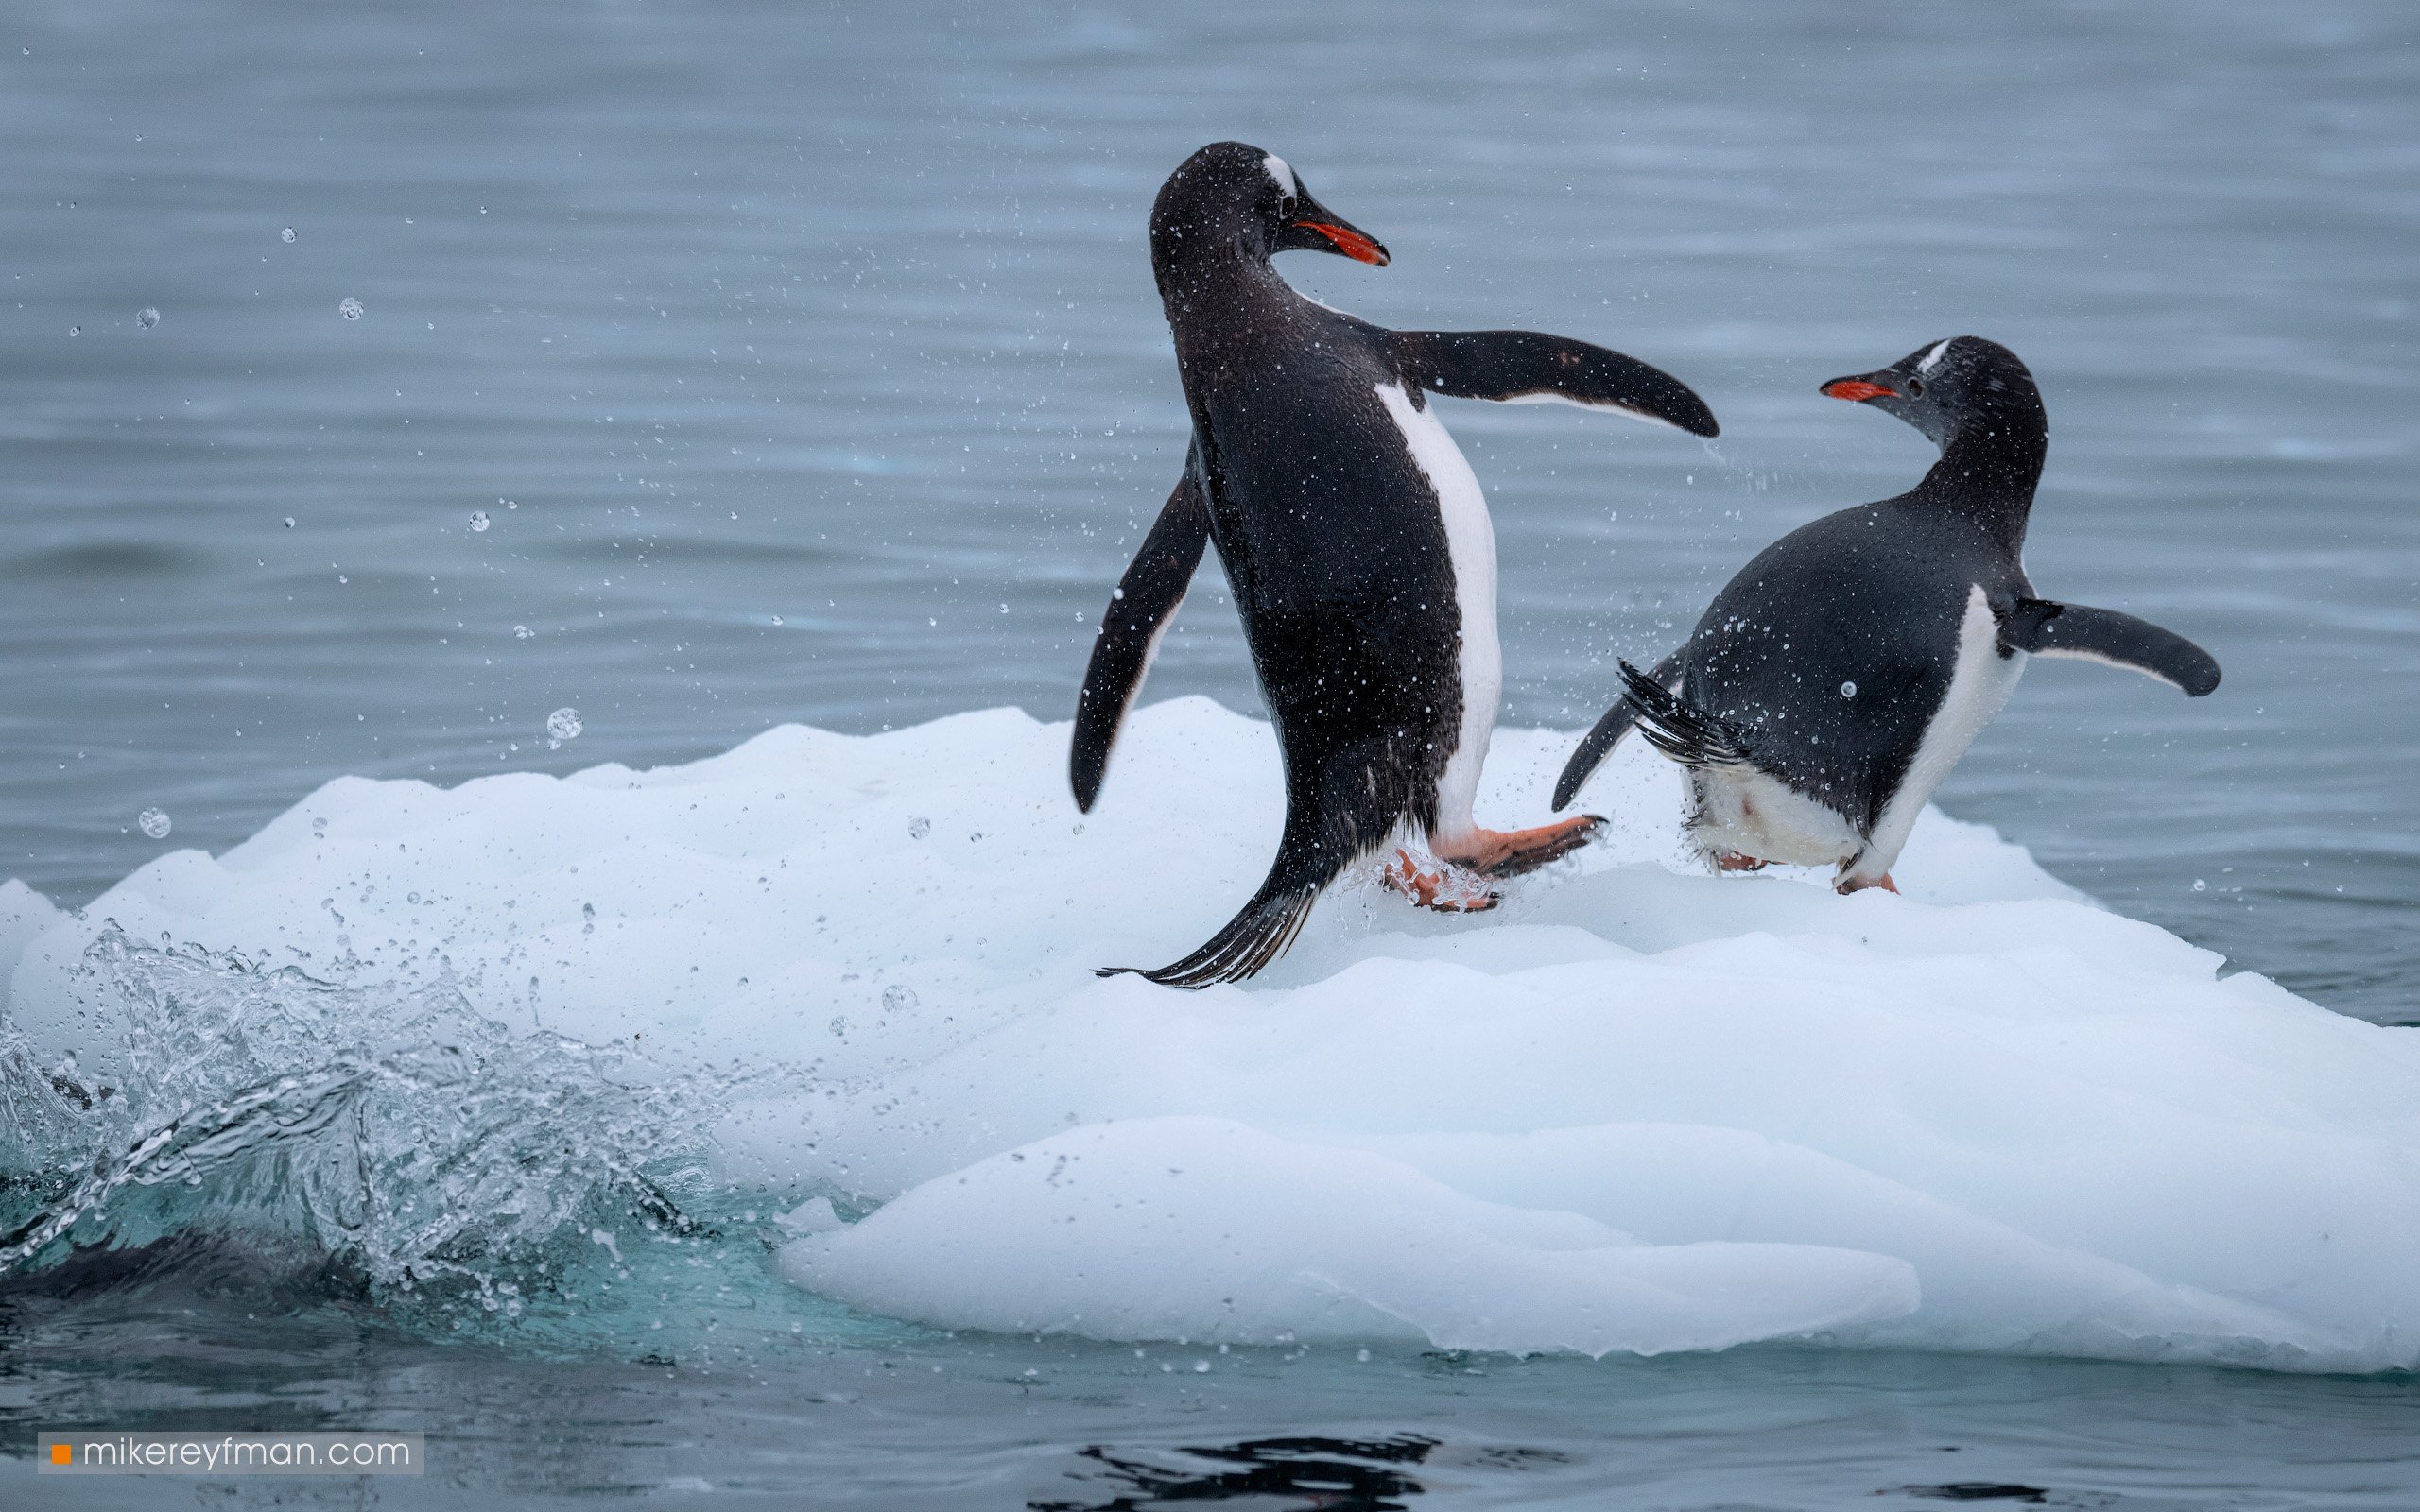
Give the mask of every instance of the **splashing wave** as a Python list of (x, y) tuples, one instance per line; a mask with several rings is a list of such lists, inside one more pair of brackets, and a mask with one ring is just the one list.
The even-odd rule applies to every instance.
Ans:
[(429, 1286), (473, 1291), (490, 1308), (517, 1314), (524, 1281), (551, 1250), (631, 1223), (676, 1234), (695, 1228), (681, 1194), (705, 1191), (702, 1135), (722, 1097), (748, 1078), (706, 1074), (639, 1079), (621, 1052), (542, 1031), (517, 1034), (478, 1014), (448, 979), (420, 986), (347, 986), (195, 946), (147, 946), (111, 927), (87, 949), (79, 974), (86, 993), (112, 1000), (130, 1028), (121, 1065), (107, 1083), (80, 1073), (72, 1057), (46, 1068), (16, 1030), (0, 1048), (0, 1124), (10, 1137), (0, 1274), (53, 1263), (77, 1249), (140, 1246), (192, 1228), (222, 1228), (298, 1241), (355, 1265), (372, 1286), (404, 1295)]

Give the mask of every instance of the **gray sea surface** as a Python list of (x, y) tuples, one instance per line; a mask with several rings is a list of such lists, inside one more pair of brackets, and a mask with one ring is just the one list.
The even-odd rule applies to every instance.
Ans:
[[(1182, 462), (1185, 419), (1144, 247), (1151, 194), (1193, 146), (1234, 135), (1285, 154), (1322, 199), (1391, 246), (1392, 267), (1288, 257), (1298, 287), (1387, 326), (1536, 326), (1616, 346), (1690, 381), (1725, 425), (1712, 445), (1567, 409), (1441, 403), (1495, 511), (1511, 724), (1583, 728), (1610, 697), (1614, 659), (1657, 656), (1757, 547), (1814, 514), (1904, 490), (1930, 459), (1917, 434), (1815, 389), (1962, 331), (2013, 346), (2044, 385), (2053, 440), (2028, 555), (2043, 593), (2150, 616), (2211, 647), (2227, 676), (2208, 700), (2083, 663), (2040, 663), (1940, 795), (2091, 893), (2350, 1015), (2419, 1021), (2420, 796), (2410, 753), (2420, 662), (2420, 519), (2411, 482), (2420, 395), (2420, 11), (2402, 0), (2161, 0), (2132, 4), (1378, 3), (975, 7), (539, 0), (514, 5), (19, 0), (0, 25), (0, 868), (72, 906), (169, 847), (228, 848), (324, 781), (694, 760), (786, 720), (865, 731), (1001, 703), (1064, 717), (1100, 605)], [(411, 1426), (458, 1447), (450, 1474), (355, 1494), (393, 1506), (679, 1501), (706, 1490), (783, 1504), (1137, 1506), (1216, 1496), (1244, 1505), (1798, 1507), (1964, 1501), (2103, 1507), (2411, 1506), (2420, 1496), (2411, 1382), (1772, 1350), (1651, 1363), (1242, 1357), (1179, 1383), (1123, 1350), (957, 1339), (817, 1315), (805, 1337), (711, 1369), (604, 1342), (541, 1358), (499, 1343), (442, 1344), (313, 1271), (259, 1264), (199, 1241), (0, 1293), (0, 1452), (69, 1422)], [(1239, 632), (1208, 568), (1150, 688), (1258, 708)], [(122, 1482), (52, 1482), (61, 1505), (247, 1504)], [(548, 713), (570, 705), (585, 730), (550, 749)], [(716, 1263), (755, 1277), (763, 1258), (735, 1243)]]

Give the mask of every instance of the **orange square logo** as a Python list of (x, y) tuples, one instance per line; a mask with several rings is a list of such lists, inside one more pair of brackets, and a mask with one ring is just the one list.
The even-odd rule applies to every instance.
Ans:
[(67, 1465), (72, 1463), (72, 1447), (64, 1443), (53, 1443), (50, 1452), (51, 1462), (55, 1465)]

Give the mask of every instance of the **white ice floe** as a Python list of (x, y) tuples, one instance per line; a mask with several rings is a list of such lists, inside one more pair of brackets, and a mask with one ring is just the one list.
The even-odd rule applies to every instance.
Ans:
[[(663, 1072), (775, 1066), (722, 1114), (722, 1176), (799, 1212), (781, 1263), (798, 1282), (869, 1311), (945, 1326), (1215, 1342), (1417, 1340), (1467, 1349), (1656, 1352), (1770, 1339), (2365, 1370), (2420, 1364), (2420, 1040), (2326, 1012), (2161, 931), (2094, 907), (1986, 830), (1926, 814), (1895, 872), (1907, 894), (1834, 895), (1812, 876), (1711, 877), (1680, 870), (1677, 779), (1633, 742), (1583, 795), (1615, 820), (1605, 840), (1478, 919), (1427, 916), (1365, 885), (1324, 901), (1292, 954), (1253, 984), (1187, 994), (1090, 970), (1172, 960), (1210, 935), (1260, 878), (1280, 821), (1278, 759), (1266, 726), (1188, 698), (1141, 711), (1122, 740), (1098, 809), (1080, 821), (1064, 789), (1065, 728), (998, 710), (867, 739), (786, 728), (688, 767), (492, 778), (453, 789), (348, 779), (328, 785), (225, 856), (164, 855), (75, 917), (19, 888), (0, 889), (0, 965), (18, 951), (10, 1013), (43, 1057), (73, 1055), (88, 1081), (127, 1074), (128, 1009), (78, 968), (105, 921), (357, 983), (447, 977), (499, 1024), (630, 1048)], [(1502, 730), (1478, 799), (1482, 823), (1537, 823), (1569, 736)]]
[(1167, 1116), (1087, 1125), (997, 1156), (905, 1194), (866, 1223), (800, 1241), (784, 1257), (800, 1284), (875, 1311), (907, 1311), (940, 1325), (1084, 1334), (1114, 1339), (1272, 1343), (1388, 1340), (1484, 1349), (1660, 1352), (1706, 1349), (1905, 1315), (1918, 1304), (1912, 1267), (1878, 1254), (1791, 1244), (1645, 1244), (1572, 1211), (1477, 1199), (1401, 1161), (1363, 1151), (1287, 1141), (1226, 1119)]

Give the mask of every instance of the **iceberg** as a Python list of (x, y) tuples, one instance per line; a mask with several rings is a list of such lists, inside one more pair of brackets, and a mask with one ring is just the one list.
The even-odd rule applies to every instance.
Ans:
[[(1277, 749), (1266, 724), (1184, 697), (1136, 713), (1093, 815), (1077, 816), (1063, 776), (1068, 727), (999, 709), (865, 738), (788, 726), (687, 766), (490, 777), (446, 790), (415, 782), (335, 781), (222, 856), (171, 852), (72, 913), (14, 884), (0, 891), (9, 1029), (30, 1057), (102, 1089), (154, 1074), (143, 1037), (176, 999), (112, 992), (90, 960), (107, 938), (192, 944), (354, 988), (437, 984), (498, 1030), (614, 1052), (637, 1082), (739, 1068), (709, 1114), (715, 1179), (793, 1213), (775, 1263), (797, 1284), (866, 1312), (939, 1327), (1231, 1345), (1420, 1344), (1456, 1349), (1647, 1354), (1769, 1341), (2365, 1371), (2420, 1366), (2420, 1040), (2328, 1011), (2155, 928), (2097, 907), (1990, 831), (1927, 811), (1895, 873), (1905, 893), (1837, 896), (1812, 872), (1708, 877), (1685, 859), (1677, 775), (1633, 742), (1582, 797), (1613, 820), (1599, 842), (1470, 919), (1423, 914), (1364, 881), (1334, 889), (1289, 954), (1251, 983), (1184, 993), (1092, 969), (1164, 960), (1208, 935), (1260, 875), (1282, 813)], [(1483, 823), (1540, 816), (1569, 735), (1502, 730), (1479, 798)]]

